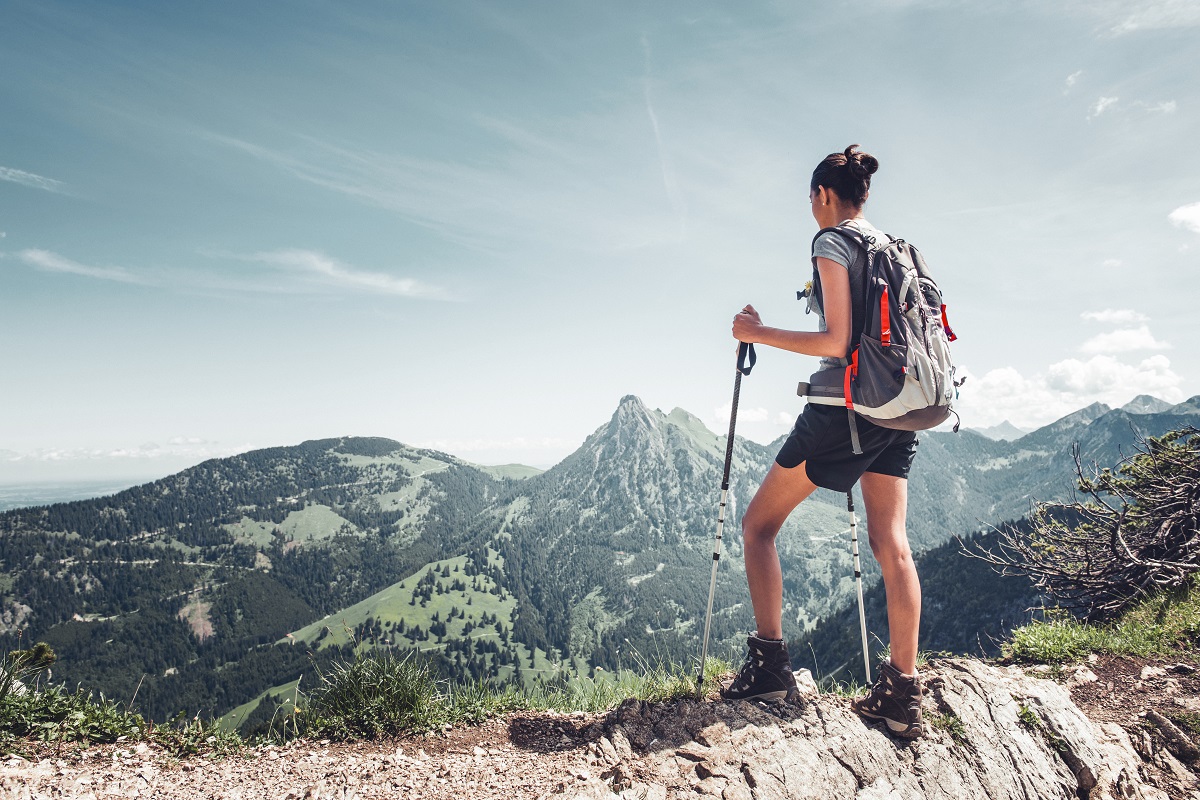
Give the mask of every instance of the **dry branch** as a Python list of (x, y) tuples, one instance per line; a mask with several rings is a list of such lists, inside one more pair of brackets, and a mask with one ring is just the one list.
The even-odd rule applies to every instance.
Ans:
[(1155, 438), (1138, 438), (1136, 454), (1122, 460), (1115, 469), (1084, 468), (1077, 445), (1073, 451), (1078, 488), (1084, 499), (1066, 503), (1038, 503), (1033, 511), (1029, 533), (1010, 526), (1000, 529), (996, 548), (977, 548), (968, 554), (989, 562), (1005, 574), (1026, 574), (1038, 589), (1057, 599), (1059, 606), (1089, 620), (1109, 620), (1138, 599), (1157, 592), (1183, 587), (1200, 568), (1200, 431), (1192, 426)]

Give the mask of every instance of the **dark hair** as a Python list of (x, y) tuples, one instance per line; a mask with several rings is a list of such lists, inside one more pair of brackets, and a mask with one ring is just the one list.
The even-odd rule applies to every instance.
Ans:
[(878, 171), (879, 163), (876, 158), (866, 153), (857, 151), (858, 144), (848, 146), (844, 151), (828, 155), (814, 170), (809, 188), (815, 192), (820, 185), (834, 191), (843, 202), (847, 202), (859, 209), (865, 202), (870, 186), (871, 175)]

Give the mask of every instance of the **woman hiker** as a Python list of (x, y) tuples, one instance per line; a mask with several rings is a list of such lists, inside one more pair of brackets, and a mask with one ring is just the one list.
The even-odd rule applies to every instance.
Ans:
[[(819, 486), (844, 494), (860, 481), (866, 512), (870, 546), (881, 567), (886, 592), (891, 658), (882, 665), (877, 682), (867, 695), (851, 701), (853, 710), (866, 717), (885, 720), (893, 734), (910, 738), (921, 735), (921, 687), (916, 668), (921, 592), (906, 534), (907, 477), (917, 444), (915, 433), (879, 427), (859, 416), (856, 423), (862, 454), (854, 455), (846, 409), (808, 403), (743, 516), (744, 560), (757, 629), (748, 639), (749, 655), (731, 685), (721, 692), (726, 699), (782, 699), (796, 687), (782, 633), (782, 574), (774, 539), (788, 515)], [(749, 305), (733, 319), (733, 335), (737, 340), (822, 358), (821, 369), (843, 367), (863, 328), (865, 250), (841, 235), (827, 231), (815, 240), (812, 251), (817, 274), (820, 324), (817, 332), (784, 330), (764, 325), (758, 313)], [(828, 156), (813, 171), (810, 187), (812, 214), (820, 228), (848, 225), (886, 242), (886, 237), (865, 219), (862, 210), (878, 160), (852, 146)]]

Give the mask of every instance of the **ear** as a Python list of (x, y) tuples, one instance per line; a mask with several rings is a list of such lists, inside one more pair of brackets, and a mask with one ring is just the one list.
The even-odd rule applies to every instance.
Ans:
[(827, 187), (822, 186), (818, 186), (817, 193), (817, 199), (821, 206), (825, 206), (829, 205), (829, 191)]

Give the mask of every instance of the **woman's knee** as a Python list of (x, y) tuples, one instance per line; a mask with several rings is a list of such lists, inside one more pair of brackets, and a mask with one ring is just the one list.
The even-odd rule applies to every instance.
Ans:
[(772, 521), (753, 514), (748, 510), (742, 519), (741, 526), (743, 541), (746, 545), (768, 544), (773, 542), (778, 533), (780, 526), (772, 523)]
[(764, 544), (773, 542), (791, 512), (817, 488), (808, 478), (803, 466), (786, 468), (774, 463), (747, 508), (741, 522), (744, 541), (749, 544)]
[(912, 553), (904, 530), (896, 531), (889, 530), (884, 532), (875, 531), (868, 529), (868, 536), (869, 545), (875, 558), (881, 565), (887, 562), (895, 563), (912, 562)]

